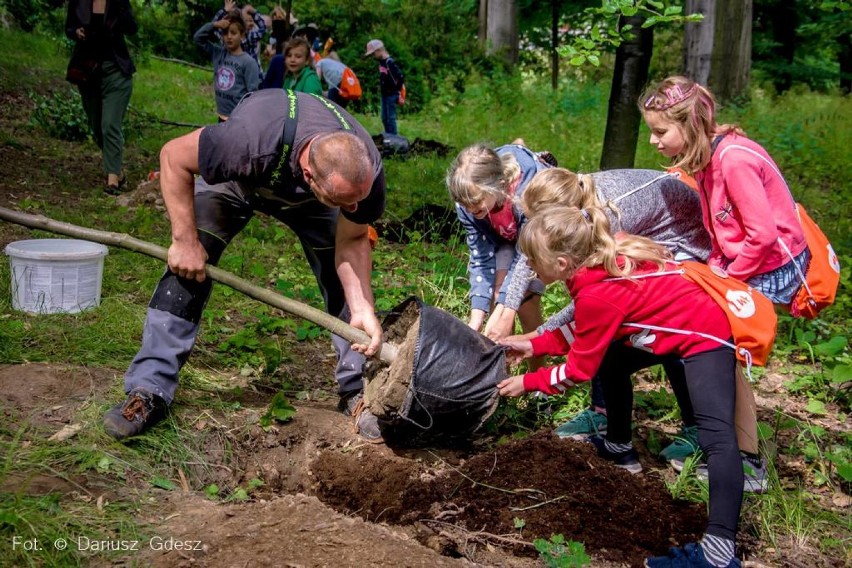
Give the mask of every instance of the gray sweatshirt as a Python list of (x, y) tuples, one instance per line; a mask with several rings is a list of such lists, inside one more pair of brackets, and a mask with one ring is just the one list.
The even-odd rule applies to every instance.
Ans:
[(212, 23), (205, 23), (194, 35), (194, 42), (210, 56), (214, 69), (214, 77), (215, 97), (218, 115), (228, 116), (246, 93), (256, 91), (259, 86), (259, 67), (257, 61), (245, 51), (239, 55), (233, 55), (224, 48), (215, 33), (215, 28)]
[[(702, 222), (701, 207), (698, 194), (674, 175), (654, 170), (624, 169), (603, 171), (592, 174), (600, 203), (613, 202), (621, 213), (620, 220), (612, 210), (606, 209), (614, 233), (621, 231), (648, 238), (667, 247), (677, 260), (693, 260), (706, 261), (710, 251), (710, 240)], [(514, 268), (506, 293), (504, 306), (517, 311), (526, 293), (531, 271), (523, 255)], [(543, 331), (556, 329), (574, 319), (574, 302), (547, 320), (543, 326)]]

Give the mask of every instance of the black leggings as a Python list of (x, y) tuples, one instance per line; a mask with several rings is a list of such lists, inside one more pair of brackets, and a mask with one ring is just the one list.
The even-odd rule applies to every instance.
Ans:
[[(698, 430), (699, 444), (707, 459), (710, 489), (709, 515), (707, 533), (731, 540), (735, 540), (743, 492), (743, 470), (734, 427), (736, 384), (735, 368), (736, 360), (733, 351), (725, 346), (683, 359), (686, 383)], [(631, 442), (633, 394), (631, 375), (638, 370), (673, 360), (676, 356), (660, 356), (615, 342), (609, 348), (598, 373), (603, 383), (608, 425), (607, 440), (617, 444)]]

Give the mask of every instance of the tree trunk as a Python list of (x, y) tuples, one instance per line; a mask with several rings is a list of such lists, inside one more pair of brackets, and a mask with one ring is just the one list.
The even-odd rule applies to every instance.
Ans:
[(485, 50), (487, 43), (487, 34), (488, 12), (488, 0), (479, 0), (478, 19), (478, 40), (481, 48)]
[(838, 53), (838, 59), (840, 71), (840, 80), (839, 84), (841, 91), (844, 95), (848, 95), (852, 90), (852, 37), (848, 34), (844, 34), (838, 37), (838, 42), (840, 46)]
[(772, 35), (777, 47), (773, 50), (776, 56), (786, 64), (785, 68), (779, 71), (773, 79), (774, 86), (779, 93), (788, 90), (792, 84), (791, 68), (793, 63), (796, 47), (796, 29), (798, 25), (798, 17), (796, 7), (796, 0), (781, 0), (773, 8), (771, 14)]
[(710, 74), (711, 61), (713, 46), (715, 23), (715, 0), (687, 0), (684, 10), (685, 14), (701, 13), (705, 18), (700, 22), (687, 23), (685, 28), (684, 51), (684, 72), (686, 76), (703, 85), (707, 85)]
[(632, 25), (634, 32), (629, 40), (622, 43), (617, 50), (608, 109), (607, 122), (600, 166), (602, 170), (621, 168), (632, 168), (634, 164), (641, 115), (636, 104), (647, 82), (650, 62), (653, 49), (653, 28), (641, 29), (643, 18), (636, 16), (619, 18), (619, 29), (626, 24)]
[(558, 27), (561, 4), (561, 0), (551, 0), (551, 85), (553, 90), (556, 90), (558, 86), (559, 66), (559, 55), (557, 51), (559, 40), (559, 32)]
[(752, 34), (752, 0), (717, 0), (716, 26), (710, 79), (708, 83), (711, 90), (718, 99), (724, 101), (742, 94), (746, 91), (750, 77)]
[(517, 63), (518, 55), (517, 8), (515, 0), (488, 0), (487, 11), (487, 30), (486, 53), (490, 55), (497, 54), (501, 55), (509, 66)]
[(687, 14), (698, 12), (704, 14), (704, 21), (686, 24), (684, 64), (686, 75), (709, 88), (719, 100), (727, 100), (743, 93), (747, 88), (750, 76), (751, 56), (752, 0), (687, 0), (685, 8)]

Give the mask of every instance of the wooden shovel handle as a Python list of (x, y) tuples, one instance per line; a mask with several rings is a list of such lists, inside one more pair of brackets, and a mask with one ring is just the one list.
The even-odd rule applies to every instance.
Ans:
[[(206, 268), (207, 276), (240, 292), (254, 299), (311, 322), (353, 343), (369, 344), (370, 338), (366, 333), (325, 312), (279, 294), (273, 291), (257, 286), (229, 272), (209, 264)], [(109, 232), (92, 229), (54, 220), (41, 215), (32, 215), (0, 207), (0, 219), (17, 224), (99, 243), (110, 246), (116, 246), (147, 255), (167, 262), (167, 249), (122, 233)], [(384, 362), (392, 363), (396, 356), (396, 347), (387, 343), (383, 343), (377, 356)]]

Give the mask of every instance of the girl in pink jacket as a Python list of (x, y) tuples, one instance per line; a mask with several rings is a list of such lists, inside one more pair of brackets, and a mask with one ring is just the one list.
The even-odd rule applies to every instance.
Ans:
[(734, 125), (720, 125), (716, 122), (714, 97), (706, 88), (685, 77), (673, 76), (662, 81), (640, 100), (640, 108), (651, 131), (650, 142), (662, 154), (695, 177), (699, 187), (704, 224), (711, 238), (711, 252), (707, 265), (723, 269), (731, 276), (747, 282), (777, 304), (788, 306), (802, 283), (799, 273), (805, 274), (810, 256), (792, 196), (778, 167), (763, 147), (746, 137), (741, 129)]
[(564, 364), (504, 379), (497, 386), (502, 396), (518, 396), (533, 390), (555, 395), (598, 374), (602, 378), (608, 413), (608, 433), (588, 438), (600, 456), (631, 472), (638, 473), (642, 468), (631, 440), (632, 374), (638, 370), (676, 359), (682, 362), (698, 429), (699, 444), (707, 459), (710, 485), (708, 526), (700, 542), (673, 548), (668, 556), (645, 559), (645, 566), (653, 568), (680, 568), (740, 567), (733, 553), (743, 491), (743, 473), (734, 425), (735, 383), (735, 356), (731, 347), (719, 343), (728, 342), (732, 332), (724, 311), (700, 286), (685, 278), (664, 247), (645, 238), (624, 234), (614, 238), (605, 210), (595, 207), (579, 208), (555, 205), (530, 220), (520, 233), (519, 247), (540, 280), (546, 284), (563, 279), (575, 303), (575, 326), (548, 331), (536, 337), (515, 336), (499, 341), (508, 347), (510, 360), (543, 355), (567, 355)]

